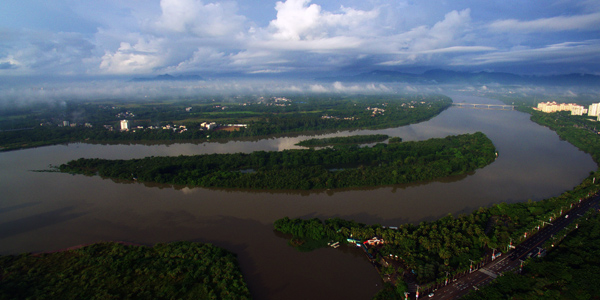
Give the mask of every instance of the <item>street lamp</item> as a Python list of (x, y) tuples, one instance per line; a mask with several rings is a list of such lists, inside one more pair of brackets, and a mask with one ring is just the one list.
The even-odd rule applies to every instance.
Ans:
[(469, 273), (472, 273), (472, 269), (474, 261), (472, 260), (470, 260), (471, 264), (470, 265), (470, 269)]

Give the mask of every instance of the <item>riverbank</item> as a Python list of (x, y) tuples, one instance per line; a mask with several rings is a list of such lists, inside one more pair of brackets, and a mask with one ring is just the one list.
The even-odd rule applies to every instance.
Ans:
[[(487, 167), (459, 177), (415, 184), (314, 192), (257, 191), (151, 186), (129, 182), (117, 183), (97, 177), (75, 176), (64, 174), (31, 172), (79, 158), (131, 159), (152, 156), (167, 156), (264, 151), (278, 151), (295, 148), (294, 144), (309, 137), (283, 138), (224, 143), (188, 144), (172, 144), (168, 146), (71, 144), (0, 153), (0, 183), (3, 193), (1, 206), (0, 250), (4, 254), (44, 251), (104, 240), (123, 240), (149, 245), (177, 240), (209, 242), (239, 254), (239, 261), (254, 298), (270, 300), (337, 299), (370, 299), (381, 287), (381, 278), (359, 249), (347, 255), (339, 255), (348, 247), (326, 248), (304, 254), (287, 245), (287, 240), (272, 232), (272, 222), (286, 215), (292, 218), (344, 218), (367, 224), (381, 224), (388, 227), (406, 223), (430, 222), (451, 213), (455, 216), (497, 203), (544, 199), (560, 194), (581, 182), (590, 172), (594, 163), (590, 157), (559, 138), (555, 133), (530, 121), (528, 115), (515, 111), (470, 110), (452, 107), (428, 122), (386, 130), (342, 132), (321, 137), (352, 135), (385, 134), (408, 141), (417, 141), (479, 131), (483, 132), (493, 141), (499, 152), (499, 158)], [(486, 103), (486, 99), (462, 97), (454, 100), (460, 102)]]

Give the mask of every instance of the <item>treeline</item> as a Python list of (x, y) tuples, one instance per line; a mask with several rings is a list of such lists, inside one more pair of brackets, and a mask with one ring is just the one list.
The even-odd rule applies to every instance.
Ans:
[(371, 135), (360, 135), (340, 137), (320, 138), (315, 138), (301, 141), (295, 145), (309, 147), (321, 147), (338, 145), (361, 144), (374, 143), (378, 142), (382, 142), (390, 138), (389, 136), (384, 134), (375, 134)]
[(600, 128), (596, 121), (589, 120), (589, 117), (583, 116), (572, 116), (567, 112), (549, 113), (545, 113), (532, 110), (527, 111), (531, 114), (531, 120), (541, 125), (548, 127), (553, 130), (563, 139), (567, 141), (583, 151), (592, 155), (595, 162), (600, 162), (600, 138), (598, 134)]
[(119, 179), (207, 187), (270, 189), (321, 189), (387, 185), (429, 180), (467, 172), (483, 167), (494, 161), (496, 157), (494, 145), (482, 132), (423, 141), (387, 144), (378, 144), (372, 147), (359, 147), (355, 145), (315, 150), (258, 151), (253, 153), (219, 154), (171, 157), (151, 157), (127, 160), (83, 159), (74, 160), (60, 166), (60, 172), (87, 174)]
[(464, 297), (465, 300), (510, 299), (600, 299), (600, 245), (600, 218), (597, 214), (586, 221), (582, 220), (579, 224), (578, 229), (566, 237), (556, 249), (552, 251), (544, 258), (528, 261), (525, 265), (521, 274), (509, 272), (497, 278), (494, 283), (471, 293)]
[(235, 255), (223, 249), (207, 244), (187, 242), (177, 242), (168, 244), (158, 244), (153, 247), (124, 245), (117, 243), (99, 243), (77, 249), (47, 254), (24, 254), (16, 256), (0, 256), (0, 299), (250, 299), (250, 293), (242, 277)]
[[(374, 96), (332, 97), (291, 97), (291, 101), (282, 107), (260, 102), (235, 103), (201, 102), (147, 104), (138, 103), (115, 107), (108, 104), (94, 104), (68, 103), (64, 110), (54, 107), (46, 108), (41, 112), (17, 110), (13, 111), (20, 116), (0, 115), (0, 151), (70, 142), (141, 142), (164, 141), (201, 141), (251, 137), (257, 137), (314, 131), (385, 128), (402, 126), (427, 120), (440, 113), (451, 105), (451, 99), (444, 96), (401, 96), (387, 95), (380, 97)], [(215, 122), (219, 124), (245, 124), (248, 126), (235, 131), (200, 130), (201, 122)], [(125, 132), (107, 130), (102, 125), (110, 125), (119, 129), (119, 120), (129, 118), (131, 128), (142, 126), (146, 129), (134, 129)], [(168, 124), (185, 125), (188, 130), (180, 133), (172, 130), (148, 129), (148, 126), (160, 126)], [(63, 121), (80, 122), (76, 127), (58, 127)], [(376, 107), (385, 112), (375, 114), (370, 109)], [(92, 128), (82, 126), (83, 122), (89, 122)], [(1, 131), (26, 128), (33, 129), (14, 131)], [(127, 117), (123, 112), (131, 113), (135, 117)], [(189, 112), (185, 109), (188, 105), (193, 108)], [(4, 118), (17, 121), (7, 122)]]
[[(302, 103), (297, 102), (286, 108), (284, 113), (276, 113), (264, 115), (257, 121), (251, 122), (245, 133), (251, 136), (257, 136), (295, 132), (330, 130), (369, 129), (378, 129), (402, 126), (427, 120), (440, 113), (452, 104), (452, 100), (445, 96), (421, 96), (405, 97), (385, 96), (384, 98), (370, 97), (365, 96), (342, 99), (303, 99)], [(375, 107), (383, 109), (383, 113), (374, 114), (371, 109)]]
[(418, 283), (425, 289), (428, 284), (441, 283), (446, 279), (446, 271), (449, 277), (468, 271), (472, 260), (476, 263), (481, 262), (485, 252), (495, 248), (499, 251), (506, 252), (510, 242), (517, 244), (524, 239), (525, 232), (532, 234), (538, 231), (537, 226), (545, 226), (542, 222), (566, 213), (572, 204), (577, 203), (582, 199), (598, 192), (598, 185), (593, 182), (593, 177), (600, 175), (596, 173), (583, 181), (579, 186), (559, 196), (536, 202), (531, 201), (523, 203), (507, 204), (503, 203), (487, 208), (481, 208), (471, 213), (454, 217), (450, 215), (435, 221), (401, 225), (396, 228), (389, 228), (379, 225), (369, 225), (336, 218), (323, 221), (316, 219), (307, 220), (283, 218), (274, 223), (275, 230), (292, 235), (292, 245), (296, 246), (311, 245), (306, 250), (327, 246), (327, 242), (333, 240), (347, 244), (347, 237), (364, 241), (376, 236), (384, 239), (385, 243), (378, 251), (380, 256), (385, 258), (394, 257), (401, 261), (408, 271), (413, 271)]

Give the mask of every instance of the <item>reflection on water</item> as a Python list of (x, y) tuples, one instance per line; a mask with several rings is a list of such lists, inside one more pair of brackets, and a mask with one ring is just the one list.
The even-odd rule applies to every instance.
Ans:
[[(473, 173), (430, 182), (374, 188), (310, 191), (258, 191), (210, 189), (113, 181), (95, 177), (57, 173), (31, 172), (82, 157), (117, 159), (139, 158), (147, 156), (248, 152), (260, 150), (270, 151), (296, 148), (295, 143), (315, 136), (302, 136), (240, 141), (223, 143), (152, 145), (105, 145), (71, 144), (0, 153), (0, 253), (50, 251), (75, 245), (110, 240), (149, 244), (182, 240), (209, 242), (238, 253), (243, 272), (256, 299), (370, 299), (381, 285), (378, 275), (362, 256), (351, 249), (322, 249), (308, 253), (301, 253), (288, 246), (286, 240), (273, 233), (272, 221), (284, 216), (310, 218), (340, 217), (370, 224), (377, 223), (389, 226), (435, 219), (450, 213), (458, 214), (496, 203), (536, 200), (557, 195), (573, 187), (597, 167), (590, 157), (559, 138), (554, 132), (530, 122), (528, 115), (515, 111), (502, 111), (452, 108), (427, 122), (392, 129), (351, 131), (351, 135), (382, 134), (401, 137), (405, 141), (482, 131), (493, 141), (499, 153), (498, 159), (490, 165)], [(476, 103), (496, 103), (492, 100), (456, 95), (455, 100)], [(343, 136), (348, 132), (337, 132), (318, 137)], [(339, 251), (352, 253), (343, 256)]]

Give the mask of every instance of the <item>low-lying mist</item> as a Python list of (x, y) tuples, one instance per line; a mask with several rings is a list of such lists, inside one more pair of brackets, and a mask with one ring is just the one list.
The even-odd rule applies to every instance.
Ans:
[(600, 88), (578, 87), (527, 86), (491, 84), (481, 85), (445, 85), (433, 84), (421, 85), (398, 82), (320, 82), (312, 80), (267, 80), (225, 79), (202, 81), (159, 81), (137, 82), (118, 79), (99, 79), (86, 81), (71, 80), (63, 81), (55, 80), (17, 81), (0, 83), (0, 108), (15, 107), (24, 107), (41, 103), (61, 103), (65, 101), (149, 101), (176, 100), (192, 100), (196, 97), (209, 96), (235, 97), (244, 95), (259, 96), (278, 96), (300, 94), (424, 94), (437, 93), (441, 94), (461, 92), (485, 96), (497, 96), (526, 97), (541, 101), (584, 102), (600, 102)]

